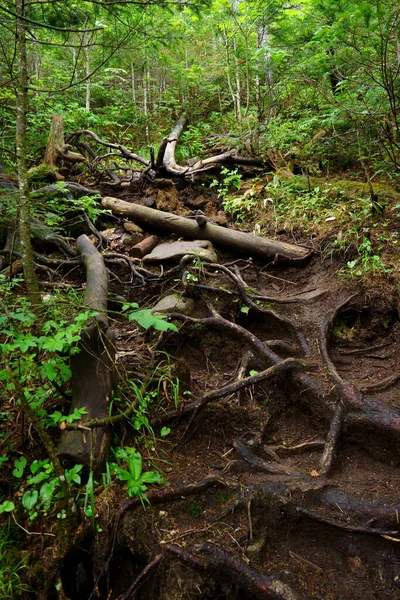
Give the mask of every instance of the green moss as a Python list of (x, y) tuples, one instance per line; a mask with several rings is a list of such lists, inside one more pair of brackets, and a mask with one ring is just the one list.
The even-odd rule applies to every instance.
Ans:
[(35, 186), (36, 184), (51, 183), (57, 181), (56, 174), (57, 170), (56, 167), (50, 166), (45, 164), (41, 164), (35, 167), (34, 167), (28, 171), (28, 180), (31, 186)]

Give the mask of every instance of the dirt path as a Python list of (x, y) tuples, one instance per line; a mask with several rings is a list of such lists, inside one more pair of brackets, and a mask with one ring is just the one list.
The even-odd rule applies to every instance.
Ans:
[[(182, 318), (180, 332), (163, 335), (148, 353), (147, 338), (132, 324), (117, 327), (118, 370), (127, 377), (145, 373), (157, 363), (173, 377), (181, 378), (179, 410), (210, 392), (290, 358), (300, 362), (295, 368), (212, 402), (182, 418), (166, 418), (165, 414), (174, 410), (171, 393), (165, 388), (148, 415), (158, 434), (161, 421), (171, 427), (171, 435), (152, 444), (147, 437), (135, 441), (148, 465), (162, 466), (168, 482), (166, 488), (148, 493), (152, 504), (144, 510), (135, 499), (122, 502), (120, 489), (113, 488), (102, 494), (98, 517), (104, 533), (91, 546), (93, 577), (79, 584), (64, 582), (68, 597), (87, 598), (87, 591), (98, 578), (98, 593), (89, 597), (154, 600), (195, 599), (311, 598), (342, 600), (400, 598), (400, 574), (398, 470), (400, 443), (398, 427), (400, 398), (395, 381), (383, 381), (400, 373), (399, 351), (400, 329), (398, 314), (384, 301), (367, 301), (352, 282), (339, 281), (335, 266), (322, 264), (318, 256), (302, 267), (273, 267), (221, 255), (218, 262), (230, 265), (231, 277), (217, 266), (204, 266), (201, 273), (187, 266), (185, 293), (196, 301), (191, 320)], [(181, 289), (182, 272), (160, 286), (131, 290), (131, 299), (152, 305), (157, 296)], [(78, 572), (85, 560), (78, 552), (71, 567)], [(252, 307), (239, 295), (240, 288), (253, 297)], [(122, 428), (120, 435), (128, 438), (130, 434)], [(112, 517), (118, 509), (117, 525)]]
[[(145, 511), (139, 498), (128, 498), (125, 483), (116, 480), (96, 497), (96, 534), (89, 518), (82, 520), (75, 544), (58, 574), (63, 592), (53, 592), (49, 599), (172, 600), (229, 600), (280, 599), (363, 600), (400, 598), (400, 499), (398, 495), (400, 451), (400, 329), (399, 314), (383, 289), (368, 297), (354, 281), (337, 276), (341, 265), (323, 261), (317, 252), (307, 261), (265, 262), (245, 256), (227, 254), (216, 245), (217, 263), (207, 263), (192, 259), (155, 266), (130, 259), (121, 237), (127, 234), (120, 222), (110, 247), (101, 252), (109, 271), (111, 292), (146, 309), (173, 292), (194, 302), (189, 316), (176, 312), (169, 316), (180, 332), (147, 331), (111, 312), (119, 386), (112, 403), (115, 415), (134, 405), (137, 394), (132, 382), (146, 390), (141, 412), (136, 411), (137, 427), (127, 420), (113, 427), (114, 447), (135, 448), (143, 457), (143, 472), (159, 469), (166, 481), (163, 487), (150, 487)], [(167, 179), (158, 187), (122, 192), (120, 197), (195, 218), (199, 210), (219, 225), (228, 224), (214, 192), (187, 186), (180, 190)], [(62, 285), (82, 284), (82, 273), (63, 260)], [(39, 562), (54, 549), (35, 539), (31, 556)], [(286, 242), (310, 244), (310, 238), (288, 236)], [(110, 232), (92, 236), (93, 243), (103, 242)]]

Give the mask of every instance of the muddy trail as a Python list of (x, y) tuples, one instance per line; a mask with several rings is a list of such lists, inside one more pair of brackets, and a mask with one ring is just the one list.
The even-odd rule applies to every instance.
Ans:
[[(119, 481), (100, 493), (96, 502), (96, 522), (102, 533), (93, 534), (90, 523), (80, 529), (77, 543), (64, 559), (60, 577), (64, 596), (51, 591), (49, 598), (144, 600), (209, 600), (297, 599), (356, 600), (400, 598), (400, 500), (398, 495), (400, 450), (400, 399), (397, 382), (400, 377), (400, 326), (398, 313), (386, 297), (369, 299), (354, 281), (338, 278), (339, 264), (324, 262), (316, 252), (303, 261), (267, 261), (223, 250), (215, 243), (216, 259), (208, 262), (186, 257), (155, 264), (129, 259), (129, 250), (122, 238), (130, 228), (122, 218), (101, 234), (112, 243), (108, 251), (111, 293), (143, 308), (154, 307), (162, 298), (175, 294), (185, 307), (164, 309), (180, 331), (149, 332), (113, 312), (118, 380), (123, 389), (120, 410), (135, 396), (126, 381), (147, 381), (148, 401), (144, 436), (122, 420), (113, 430), (121, 445), (135, 447), (141, 453), (145, 469), (159, 468), (167, 483), (161, 487), (149, 487), (145, 508), (138, 498), (129, 498)], [(215, 198), (190, 186), (179, 193), (168, 185), (144, 192), (122, 192), (122, 198), (188, 216), (200, 209), (208, 219), (222, 225), (228, 223)], [(284, 241), (309, 245), (310, 239), (282, 234)], [(37, 546), (34, 554), (39, 561), (44, 548)], [(163, 243), (178, 239), (160, 234)], [(76, 270), (63, 280), (80, 277)], [(162, 428), (171, 430), (161, 437)]]

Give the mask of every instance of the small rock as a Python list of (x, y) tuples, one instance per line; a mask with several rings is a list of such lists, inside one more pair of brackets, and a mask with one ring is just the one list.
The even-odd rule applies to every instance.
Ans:
[(176, 312), (181, 313), (185, 315), (189, 315), (193, 312), (194, 308), (194, 303), (193, 298), (183, 297), (179, 294), (171, 294), (161, 299), (152, 309), (152, 313), (163, 313)]
[(194, 240), (190, 242), (177, 241), (176, 242), (160, 244), (148, 255), (143, 260), (147, 262), (160, 262), (169, 260), (179, 262), (184, 255), (192, 255), (201, 259), (207, 262), (217, 262), (217, 256), (211, 242), (204, 240)]
[(155, 208), (156, 206), (156, 200), (154, 196), (149, 196), (145, 198), (144, 201), (145, 206), (152, 208)]
[(137, 232), (129, 233), (128, 234), (127, 232), (122, 235), (121, 239), (121, 243), (125, 246), (133, 246), (137, 244), (143, 240), (144, 238), (144, 234), (138, 233)]
[(144, 234), (144, 233), (143, 229), (139, 227), (139, 226), (132, 222), (125, 222), (123, 225), (124, 228), (126, 232), (131, 233), (131, 234), (134, 233)]
[(104, 237), (110, 240), (114, 239), (117, 234), (116, 233), (116, 228), (109, 228), (111, 229), (107, 229), (100, 232)]

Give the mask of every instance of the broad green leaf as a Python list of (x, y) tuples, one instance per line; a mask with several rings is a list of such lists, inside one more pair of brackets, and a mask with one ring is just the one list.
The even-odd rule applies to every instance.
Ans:
[(0, 504), (0, 514), (6, 512), (11, 512), (15, 507), (14, 503), (10, 501), (4, 501), (4, 502)]
[(145, 309), (141, 310), (130, 313), (128, 317), (129, 321), (135, 321), (140, 325), (147, 330), (151, 327), (157, 330), (163, 331), (167, 331), (169, 330), (173, 331), (178, 332), (177, 327), (173, 324), (166, 321), (166, 317), (159, 315), (153, 315), (151, 309)]
[(14, 463), (14, 469), (12, 472), (13, 476), (17, 478), (21, 478), (23, 475), (23, 473), (27, 463), (27, 459), (23, 456), (21, 456), (21, 457), (15, 460)]
[(146, 487), (138, 483), (131, 480), (130, 481), (128, 485), (128, 495), (131, 497), (135, 497), (140, 496), (142, 491), (146, 491)]
[(144, 473), (143, 473), (140, 479), (141, 483), (156, 483), (160, 484), (165, 482), (158, 472), (149, 471)]
[(54, 492), (56, 488), (59, 484), (58, 480), (55, 478), (50, 481), (46, 483), (41, 486), (39, 494), (40, 494), (40, 497), (44, 502), (49, 503), (51, 500), (54, 494)]
[(117, 471), (118, 476), (121, 481), (128, 481), (132, 479), (132, 474), (128, 471), (124, 469), (120, 468), (117, 468), (116, 473)]
[(141, 453), (136, 453), (134, 454), (128, 458), (128, 464), (129, 470), (134, 480), (137, 481), (139, 480), (142, 472), (142, 458), (140, 454)]
[(26, 491), (22, 498), (22, 503), (24, 507), (28, 510), (31, 510), (35, 505), (38, 499), (39, 495), (37, 490), (34, 490), (30, 491)]
[(42, 471), (33, 476), (28, 478), (28, 484), (36, 485), (48, 479), (49, 478), (49, 474), (45, 472)]

